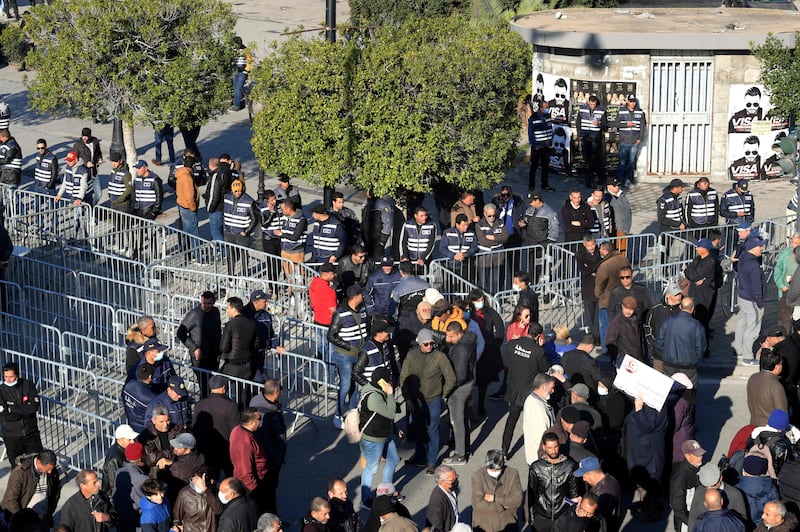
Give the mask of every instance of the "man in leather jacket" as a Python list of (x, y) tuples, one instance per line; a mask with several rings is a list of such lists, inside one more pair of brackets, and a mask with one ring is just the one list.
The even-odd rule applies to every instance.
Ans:
[(538, 531), (551, 529), (556, 519), (567, 509), (568, 505), (565, 499), (575, 499), (579, 496), (577, 482), (573, 472), (578, 468), (574, 461), (560, 453), (560, 448), (557, 435), (549, 431), (542, 438), (542, 448), (546, 456), (533, 462), (529, 469), (528, 492), (529, 520), (534, 530)]

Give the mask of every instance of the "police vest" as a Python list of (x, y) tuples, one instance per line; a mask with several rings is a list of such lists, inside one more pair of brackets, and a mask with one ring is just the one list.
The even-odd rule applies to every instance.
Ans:
[(34, 176), (36, 184), (42, 187), (47, 187), (57, 170), (58, 164), (55, 156), (51, 151), (46, 151), (44, 154), (37, 156), (35, 169), (34, 170)]
[(469, 230), (461, 234), (456, 228), (450, 228), (444, 232), (442, 238), (446, 238), (446, 246), (449, 252), (453, 254), (462, 253), (467, 253), (475, 242), (476, 244), (476, 237), (475, 233)]
[(265, 201), (259, 207), (261, 221), (262, 237), (267, 240), (279, 239), (280, 237), (274, 235), (274, 231), (281, 229), (281, 218), (280, 214), (276, 208), (271, 210), (267, 206)]
[(109, 199), (113, 202), (125, 193), (125, 177), (128, 172), (128, 167), (125, 165), (121, 165), (116, 171), (112, 172), (107, 189)]
[(738, 218), (740, 213), (744, 214), (745, 217), (750, 217), (753, 213), (753, 198), (751, 192), (746, 192), (741, 196), (732, 189), (725, 193), (723, 200), (725, 202), (727, 209), (727, 218), (732, 219)]
[[(597, 107), (592, 112), (586, 104), (580, 108), (579, 115), (581, 135), (587, 135), (591, 137), (596, 137), (600, 135), (602, 122), (605, 114), (605, 110)], [(597, 125), (593, 125), (593, 120), (597, 120)]]
[(550, 147), (553, 136), (553, 132), (550, 118), (540, 113), (533, 114), (529, 120), (529, 135), (529, 139), (534, 147)]
[(374, 371), (379, 367), (383, 367), (390, 371), (393, 382), (397, 376), (392, 374), (392, 366), (390, 361), (394, 354), (394, 347), (388, 342), (379, 345), (373, 340), (368, 340), (365, 344), (363, 348), (367, 355), (367, 364), (364, 369), (363, 373), (364, 379), (370, 380)]
[(405, 223), (402, 230), (401, 249), (403, 254), (413, 261), (420, 259), (427, 259), (427, 255), (433, 248), (433, 243), (436, 237), (436, 226), (432, 223), (427, 223), (419, 225), (414, 221), (410, 221)]
[(16, 147), (17, 156), (7, 162), (7, 163), (0, 165), (0, 170), (15, 170), (21, 173), (22, 163), (21, 152), (15, 139), (9, 138), (6, 143), (0, 146), (0, 158), (6, 158), (11, 151)]
[[(486, 235), (491, 235), (498, 236), (503, 232), (504, 227), (501, 223), (494, 228), (483, 220), (477, 224), (476, 229)], [(478, 240), (478, 250), (481, 252), (487, 252), (502, 248), (504, 244), (498, 243), (488, 246), (482, 245)]]
[(245, 193), (237, 200), (231, 192), (224, 196), (224, 228), (226, 232), (236, 234), (248, 231), (253, 222), (252, 217), (252, 210), (253, 200), (249, 195)]
[(687, 194), (687, 220), (697, 225), (714, 225), (717, 223), (716, 208), (717, 194), (714, 189), (708, 189), (705, 198), (696, 188)]
[(664, 202), (663, 208), (661, 208), (665, 218), (670, 221), (674, 222), (677, 227), (682, 223), (681, 206), (679, 199), (675, 197), (669, 192), (667, 192), (659, 198), (659, 202)]
[(312, 262), (323, 262), (328, 261), (330, 257), (335, 255), (341, 244), (340, 236), (341, 232), (341, 226), (336, 218), (330, 216), (325, 222), (317, 222), (314, 227), (312, 233), (312, 242), (313, 248), (312, 255), (313, 257)]
[(350, 344), (355, 347), (360, 348), (367, 336), (366, 311), (362, 308), (357, 311), (358, 317), (357, 319), (352, 310), (348, 307), (336, 309), (342, 321), (342, 325), (339, 331), (339, 337)]
[(305, 231), (301, 232), (294, 240), (292, 236), (296, 229), (300, 225), (305, 221), (305, 217), (299, 212), (291, 217), (283, 217), (281, 225), (281, 241), (282, 249), (288, 252), (294, 252), (303, 251), (305, 244)]
[[(641, 130), (644, 119), (644, 111), (637, 109), (631, 111), (626, 107), (621, 107), (618, 116), (620, 142), (628, 144), (632, 144), (641, 139)], [(628, 122), (633, 122), (632, 126), (627, 125)]]
[(156, 176), (148, 171), (148, 174), (143, 177), (136, 176), (133, 181), (135, 208), (142, 210), (148, 208), (157, 202), (156, 180)]
[[(71, 167), (67, 166), (64, 177), (64, 193), (61, 198), (74, 199), (79, 199), (84, 201), (93, 195), (93, 190), (89, 183), (90, 181), (88, 168), (81, 164)], [(82, 187), (82, 181), (85, 183), (85, 187)]]
[(10, 107), (4, 102), (0, 102), (0, 129), (9, 129), (10, 123), (11, 114)]

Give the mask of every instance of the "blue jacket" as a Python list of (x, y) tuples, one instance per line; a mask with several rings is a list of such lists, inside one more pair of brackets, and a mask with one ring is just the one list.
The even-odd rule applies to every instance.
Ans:
[(402, 279), (400, 274), (396, 269), (387, 275), (382, 268), (379, 268), (370, 274), (364, 292), (364, 303), (368, 315), (373, 316), (388, 316), (389, 306), (391, 295), (394, 290), (400, 283)]
[(756, 304), (759, 308), (763, 308), (766, 291), (766, 278), (762, 270), (759, 262), (759, 258), (750, 253), (745, 251), (740, 258), (738, 262), (737, 275), (739, 290), (739, 298), (747, 300)]
[(707, 511), (699, 516), (693, 532), (745, 532), (745, 526), (743, 521), (739, 514), (734, 511), (726, 509), (712, 511)]
[(137, 432), (143, 432), (149, 423), (149, 418), (144, 417), (150, 404), (156, 396), (150, 387), (140, 381), (134, 379), (129, 381), (123, 386), (121, 400), (125, 413), (128, 424)]
[(665, 438), (668, 427), (668, 419), (666, 409), (658, 411), (646, 405), (639, 411), (633, 411), (629, 413), (625, 420), (623, 428), (623, 442), (624, 456), (630, 470), (637, 466), (645, 467), (651, 478), (661, 479), (665, 462)]
[[(168, 501), (165, 496), (165, 501), (160, 505), (152, 502), (146, 497), (142, 497), (139, 505), (141, 510), (141, 516), (140, 523), (143, 525), (158, 525), (166, 522), (166, 530), (170, 529), (169, 528), (171, 514)], [(161, 527), (155, 527), (155, 530), (161, 530)]]
[(680, 367), (685, 366), (697, 366), (707, 348), (707, 342), (705, 332), (702, 324), (687, 312), (680, 311), (665, 320), (660, 329), (656, 342), (657, 349), (661, 352), (664, 362), (671, 365)]
[(145, 420), (149, 421), (152, 417), (152, 413), (155, 407), (160, 406), (164, 406), (168, 411), (171, 425), (172, 424), (179, 428), (191, 426), (192, 419), (191, 408), (188, 397), (174, 401), (168, 396), (166, 390), (153, 399), (145, 411)]
[(751, 516), (755, 524), (760, 523), (764, 505), (769, 501), (779, 499), (779, 495), (776, 487), (771, 478), (767, 476), (750, 477), (742, 475), (736, 486), (746, 497)]

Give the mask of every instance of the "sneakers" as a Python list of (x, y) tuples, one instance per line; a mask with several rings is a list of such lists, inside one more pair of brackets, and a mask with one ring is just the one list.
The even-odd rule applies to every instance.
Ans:
[(466, 465), (467, 461), (465, 457), (460, 455), (455, 455), (455, 454), (451, 457), (444, 458), (441, 464), (451, 466), (459, 466)]
[(750, 358), (752, 359), (743, 359), (740, 363), (741, 365), (746, 366), (756, 367), (759, 366), (759, 360), (755, 358)]
[(431, 465), (428, 465), (425, 471), (425, 474), (428, 475), (433, 475), (435, 471), (435, 466)]
[(152, 159), (151, 158), (151, 163), (155, 165), (156, 166), (161, 166), (162, 164), (160, 160)]

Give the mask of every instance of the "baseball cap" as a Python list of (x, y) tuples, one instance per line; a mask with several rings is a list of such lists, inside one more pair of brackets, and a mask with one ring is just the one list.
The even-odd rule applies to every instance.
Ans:
[(438, 317), (451, 309), (452, 305), (444, 299), (440, 299), (433, 304), (432, 309), (432, 315)]
[(690, 454), (697, 457), (701, 457), (705, 454), (706, 450), (702, 448), (698, 441), (694, 440), (688, 440), (683, 442), (681, 446), (681, 450), (682, 454)]
[(629, 94), (627, 97), (627, 101), (636, 101), (636, 96), (633, 94)]
[(231, 190), (234, 191), (242, 191), (244, 188), (244, 184), (241, 180), (237, 179), (232, 181), (231, 186)]
[(90, 137), (92, 136), (92, 130), (88, 127), (83, 127), (81, 131), (81, 136), (85, 136)]
[(581, 420), (574, 423), (572, 428), (571, 433), (580, 438), (588, 438), (589, 436), (590, 425), (588, 421), (584, 420)]
[(432, 305), (434, 305), (438, 302), (444, 300), (444, 298), (441, 293), (437, 289), (433, 288), (429, 288), (425, 290), (424, 300), (428, 302)]
[(119, 152), (112, 152), (110, 156), (110, 160), (113, 162), (120, 162), (124, 159), (123, 158), (122, 154)]
[(688, 185), (681, 180), (681, 179), (676, 178), (671, 180), (668, 186), (668, 188), (682, 187), (686, 187)]
[(703, 248), (707, 250), (712, 250), (713, 246), (710, 240), (706, 238), (704, 238), (700, 240), (694, 245), (699, 248)]
[(706, 487), (712, 486), (719, 482), (721, 476), (721, 472), (718, 466), (712, 462), (710, 462), (701, 467), (698, 472), (698, 477), (701, 484)]
[(382, 267), (389, 266), (393, 266), (394, 263), (390, 257), (382, 257), (379, 264), (381, 268)]
[(751, 229), (752, 225), (751, 223), (746, 221), (741, 221), (737, 226), (737, 230), (746, 230)]
[(562, 408), (559, 414), (562, 420), (568, 423), (575, 423), (580, 420), (580, 413), (575, 407), (571, 406), (567, 406)]
[(601, 469), (600, 461), (597, 457), (593, 456), (589, 456), (580, 461), (578, 469), (574, 471), (573, 475), (576, 477), (582, 477), (585, 473)]
[(65, 160), (70, 163), (78, 160), (78, 156), (77, 152), (73, 151), (71, 151), (66, 155)]
[(765, 336), (770, 337), (784, 337), (786, 334), (785, 330), (782, 325), (775, 325), (766, 330)]
[(178, 376), (174, 376), (169, 379), (169, 389), (171, 389), (175, 392), (181, 397), (185, 397), (188, 396), (188, 391), (186, 388), (184, 380)]
[(360, 285), (356, 284), (357, 285), (352, 285), (347, 288), (346, 293), (346, 297), (352, 297), (363, 294), (363, 289)]
[(327, 213), (327, 209), (325, 207), (322, 203), (318, 203), (311, 209), (312, 213), (321, 214), (325, 214)]
[(608, 185), (618, 187), (620, 187), (623, 183), (617, 179), (612, 179), (608, 184)]
[(394, 505), (389, 495), (381, 495), (376, 497), (372, 504), (372, 508), (371, 509), (373, 514), (379, 516), (385, 515), (391, 513), (395, 511)]
[(667, 284), (664, 293), (666, 295), (673, 296), (680, 295), (683, 293), (678, 283), (672, 281)]
[(390, 333), (393, 331), (393, 327), (384, 319), (375, 319), (373, 321), (371, 330), (373, 334), (385, 332)]
[(134, 442), (125, 447), (125, 456), (126, 460), (130, 461), (134, 461), (142, 459), (143, 453), (143, 444), (138, 442)]
[(229, 383), (229, 379), (222, 375), (214, 375), (208, 380), (209, 389), (218, 389), (228, 385)]
[(174, 438), (170, 440), (170, 445), (174, 448), (190, 449), (194, 449), (196, 445), (196, 438), (190, 433), (180, 433)]
[(152, 337), (145, 341), (143, 345), (143, 353), (148, 351), (153, 350), (163, 351), (169, 349), (169, 346), (160, 343), (157, 337)]
[(528, 202), (531, 202), (535, 200), (542, 200), (543, 198), (541, 193), (535, 192), (533, 193), (529, 193), (528, 196)]
[(138, 160), (136, 164), (134, 166), (135, 169), (138, 169), (149, 166), (145, 160)]
[(257, 289), (252, 292), (250, 296), (250, 302), (261, 300), (268, 300), (271, 298), (270, 294), (260, 289)]
[(743, 191), (748, 191), (749, 187), (749, 181), (745, 179), (744, 179), (737, 181), (735, 184)]
[(115, 439), (129, 439), (133, 440), (138, 437), (139, 433), (135, 432), (129, 424), (123, 424), (115, 429)]
[(745, 249), (748, 251), (753, 249), (757, 247), (764, 247), (766, 243), (765, 241), (760, 239), (754, 238), (748, 238), (745, 242)]

